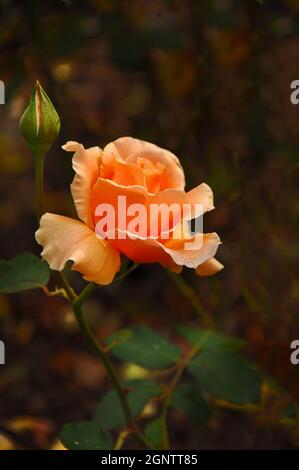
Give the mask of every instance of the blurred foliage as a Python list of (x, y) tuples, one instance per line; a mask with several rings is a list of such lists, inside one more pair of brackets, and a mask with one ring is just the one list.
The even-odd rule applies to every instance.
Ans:
[[(206, 229), (217, 230), (223, 241), (218, 257), (226, 268), (214, 278), (200, 279), (187, 270), (183, 275), (221, 332), (246, 340), (244, 353), (272, 378), (262, 384), (260, 409), (229, 403), (218, 396), (212, 399), (215, 410), (203, 427), (187, 423), (181, 410), (188, 414), (188, 387), (175, 400), (171, 428), (176, 448), (291, 448), (299, 446), (297, 401), (299, 397), (298, 369), (290, 364), (290, 342), (299, 336), (298, 304), (299, 300), (298, 196), (299, 176), (298, 152), (299, 134), (299, 108), (290, 103), (290, 82), (299, 78), (299, 6), (297, 0), (151, 0), (104, 0), (34, 1), (0, 0), (0, 78), (6, 85), (6, 105), (1, 105), (0, 154), (0, 188), (1, 258), (8, 259), (23, 251), (40, 252), (34, 241), (33, 162), (19, 133), (18, 122), (35, 80), (39, 79), (59, 111), (63, 125), (58, 144), (51, 150), (46, 162), (46, 203), (49, 211), (74, 216), (74, 208), (66, 186), (72, 179), (71, 158), (58, 147), (67, 140), (78, 140), (87, 145), (103, 145), (123, 135), (130, 135), (154, 142), (178, 155), (186, 172), (188, 189), (205, 180), (214, 189), (216, 210), (205, 218)], [(98, 428), (88, 420), (106, 389), (104, 373), (80, 340), (71, 312), (62, 299), (44, 296), (40, 291), (30, 291), (8, 298), (0, 295), (0, 337), (6, 344), (7, 365), (1, 367), (0, 443), (0, 447), (64, 448), (56, 441), (60, 428), (67, 421), (83, 421), (98, 436)], [(177, 322), (200, 326), (191, 303), (182, 297), (164, 271), (156, 266), (143, 266), (122, 282), (100, 290), (87, 305), (89, 320), (98, 336), (103, 339), (131, 323), (152, 328), (175, 342), (171, 347), (187, 351), (192, 338), (186, 334), (187, 343), (175, 330)], [(154, 420), (156, 406), (154, 401), (146, 410), (151, 425), (148, 430), (149, 440), (156, 437), (161, 424)], [(140, 378), (141, 370), (122, 366), (124, 379)], [(166, 371), (150, 372), (163, 381)], [(74, 283), (80, 288), (81, 280), (72, 272)], [(109, 436), (102, 432), (104, 442), (109, 442)], [(206, 354), (218, 354), (211, 348)]]

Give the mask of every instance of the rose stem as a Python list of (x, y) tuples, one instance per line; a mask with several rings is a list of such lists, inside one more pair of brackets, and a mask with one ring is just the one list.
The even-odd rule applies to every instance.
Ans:
[(84, 301), (88, 298), (94, 287), (94, 283), (89, 283), (76, 299), (72, 303), (73, 309), (80, 329), (93, 351), (100, 359), (103, 364), (115, 390), (118, 396), (128, 427), (132, 430), (135, 437), (140, 444), (145, 447), (149, 447), (147, 443), (136, 427), (127, 399), (126, 394), (119, 381), (115, 370), (105, 349), (105, 347), (100, 344), (93, 335), (85, 319), (81, 308)]
[(35, 154), (35, 189), (36, 211), (36, 215), (37, 221), (39, 224), (39, 220), (44, 212), (43, 206), (44, 208), (44, 180), (43, 176), (44, 168), (44, 155), (40, 154)]
[(194, 310), (201, 319), (205, 326), (211, 328), (215, 328), (215, 324), (213, 320), (210, 315), (203, 306), (197, 296), (193, 288), (185, 281), (181, 275), (176, 274), (169, 270), (166, 270), (174, 283), (183, 296), (189, 301), (192, 306)]
[(167, 420), (168, 409), (171, 401), (171, 397), (173, 392), (177, 385), (186, 367), (190, 361), (199, 351), (199, 347), (195, 346), (195, 347), (191, 349), (187, 355), (180, 361), (177, 367), (176, 372), (173, 377), (164, 395), (162, 410), (161, 415), (162, 437), (162, 449), (166, 450), (170, 448)]

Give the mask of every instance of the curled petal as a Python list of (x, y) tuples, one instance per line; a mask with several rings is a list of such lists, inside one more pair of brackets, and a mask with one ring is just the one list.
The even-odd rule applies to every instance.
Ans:
[(192, 239), (184, 240), (171, 240), (163, 245), (164, 249), (172, 258), (175, 264), (186, 267), (196, 269), (201, 265), (214, 256), (221, 242), (219, 236), (215, 233), (199, 234), (201, 233), (195, 235)]
[(184, 190), (185, 182), (184, 173), (178, 158), (174, 154), (151, 143), (129, 137), (123, 137), (109, 144), (104, 148), (101, 166), (101, 177), (112, 179), (116, 182), (123, 185), (142, 185), (150, 193), (154, 194), (168, 188), (174, 188)]
[(95, 232), (81, 222), (70, 218), (54, 214), (47, 213), (42, 216), (40, 223), (40, 227), (35, 234), (37, 242), (44, 247), (41, 255), (49, 264), (51, 269), (61, 271), (69, 259), (73, 261), (72, 269), (81, 273), (86, 280), (105, 285), (111, 283), (116, 273), (120, 267), (120, 258), (119, 253), (110, 243), (100, 239), (96, 236)]
[(173, 266), (174, 264), (171, 257), (165, 251), (162, 244), (157, 239), (151, 238), (143, 238), (137, 235), (132, 235), (117, 229), (116, 237), (108, 241), (123, 253), (130, 259), (138, 263), (151, 263), (158, 262), (164, 266)]
[(212, 189), (205, 183), (203, 183), (191, 190), (187, 194), (188, 198), (192, 207), (192, 212), (190, 218), (194, 218), (198, 217), (202, 215), (206, 212), (210, 211), (214, 209), (213, 194)]
[(221, 242), (219, 236), (215, 233), (203, 234), (199, 234), (195, 237), (185, 240), (172, 240), (163, 244), (158, 240), (154, 238), (143, 238), (135, 234), (134, 235), (117, 230), (117, 236), (108, 241), (114, 246), (123, 253), (130, 259), (138, 263), (153, 263), (157, 262), (179, 273), (183, 266), (195, 269), (214, 256)]
[(113, 141), (104, 147), (102, 157), (100, 168), (100, 177), (106, 179), (111, 180), (118, 184), (126, 186), (134, 186), (136, 185), (144, 187), (145, 183), (142, 168), (138, 167), (135, 163), (128, 162), (120, 156), (117, 147)]
[(99, 172), (99, 162), (101, 157), (102, 151), (99, 147), (93, 147), (86, 150), (83, 145), (76, 142), (71, 141), (62, 146), (63, 149), (70, 152), (75, 152), (72, 162), (73, 164), (73, 168), (76, 174), (71, 185), (71, 191), (79, 218), (90, 227), (93, 227), (93, 223), (90, 202), (90, 197), (91, 189), (97, 179)]
[[(169, 228), (171, 229), (184, 220), (188, 221), (203, 215), (206, 212), (214, 209), (213, 200), (213, 193), (210, 187), (207, 184), (203, 183), (192, 190), (186, 193), (183, 191), (176, 189), (167, 189), (147, 198), (147, 204), (148, 208), (152, 204), (156, 204), (162, 206), (166, 204), (169, 208), (176, 206), (176, 208), (173, 212), (172, 223)], [(164, 226), (161, 231), (165, 231)]]
[(212, 258), (207, 261), (199, 266), (196, 270), (196, 274), (200, 276), (210, 276), (215, 274), (223, 269), (224, 267), (221, 263), (214, 258)]

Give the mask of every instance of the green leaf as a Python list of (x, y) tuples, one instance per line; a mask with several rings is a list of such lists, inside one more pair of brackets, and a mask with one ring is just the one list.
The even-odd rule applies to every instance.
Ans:
[(64, 426), (61, 432), (61, 440), (63, 444), (67, 449), (72, 450), (110, 450), (113, 448), (113, 444), (111, 436), (107, 432), (100, 428), (99, 424), (95, 422), (89, 421), (81, 421), (83, 422), (71, 423)]
[(0, 293), (13, 293), (25, 290), (46, 286), (49, 280), (50, 272), (48, 265), (37, 257), (29, 253), (25, 253), (19, 255), (8, 261), (4, 260), (0, 261)]
[(260, 398), (260, 390), (261, 382), (259, 372), (242, 358), (231, 352), (225, 351), (220, 351), (211, 349), (202, 352), (189, 363), (188, 368), (189, 372), (197, 378), (202, 388), (216, 397), (238, 404), (245, 404), (258, 402)]
[(204, 329), (198, 329), (189, 327), (185, 325), (179, 325), (178, 332), (184, 337), (194, 346), (198, 347), (202, 350), (214, 349), (223, 350), (236, 350), (241, 348), (245, 345), (245, 341), (241, 339), (219, 333), (212, 330)]
[(151, 446), (151, 447), (155, 449), (159, 449), (161, 447), (161, 443), (163, 438), (163, 428), (161, 419), (156, 419), (148, 424), (145, 429), (145, 433), (144, 434), (147, 441)]
[[(180, 352), (179, 348), (172, 344), (167, 340), (161, 336), (147, 328), (142, 326), (138, 326), (132, 329), (132, 334), (125, 343), (115, 346), (112, 350), (112, 354), (120, 360), (134, 363), (146, 368), (155, 369), (166, 368), (171, 366), (180, 360)], [(111, 337), (107, 339), (108, 345), (111, 341)]]
[(111, 349), (118, 345), (119, 345), (125, 342), (131, 337), (132, 333), (132, 331), (128, 329), (124, 329), (110, 336), (106, 341), (109, 346)]
[(190, 421), (195, 424), (202, 424), (206, 422), (210, 417), (212, 413), (212, 410), (209, 404), (203, 398), (200, 393), (198, 386), (193, 384), (185, 384), (177, 387), (174, 391), (172, 395), (171, 403), (174, 408), (180, 411), (185, 414)]
[[(115, 391), (110, 391), (103, 399), (96, 409), (93, 419), (106, 429), (111, 429), (118, 428), (126, 423), (122, 408), (120, 404), (119, 399)], [(142, 411), (147, 403), (151, 398), (159, 396), (161, 393), (161, 388), (156, 384), (148, 380), (135, 380), (126, 382), (125, 387), (129, 390), (127, 396), (129, 405), (133, 416), (139, 415)]]

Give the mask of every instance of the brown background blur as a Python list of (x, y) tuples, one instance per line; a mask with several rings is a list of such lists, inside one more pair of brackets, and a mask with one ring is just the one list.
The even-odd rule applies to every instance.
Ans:
[[(68, 187), (72, 179), (71, 156), (59, 148), (66, 140), (78, 140), (86, 146), (103, 146), (111, 140), (127, 135), (151, 141), (170, 150), (179, 157), (185, 170), (188, 189), (204, 181), (214, 190), (216, 210), (205, 217), (205, 231), (217, 231), (223, 240), (217, 256), (226, 268), (213, 278), (200, 279), (186, 269), (184, 277), (196, 291), (202, 305), (213, 317), (221, 330), (247, 339), (247, 355), (274, 378), (283, 390), (275, 399), (265, 393), (263, 410), (257, 415), (219, 408), (205, 428), (195, 428), (184, 421), (174, 420), (172, 430), (177, 448), (285, 448), (299, 446), (298, 427), (278, 424), (277, 409), (299, 398), (299, 366), (291, 366), (289, 358), (291, 341), (299, 338), (299, 246), (298, 242), (299, 178), (299, 106), (290, 104), (290, 82), (299, 78), (299, 2), (295, 0), (276, 1), (234, 0), (88, 0), (18, 1), (0, 0), (0, 78), (6, 84), (6, 104), (0, 106), (0, 242), (1, 258), (9, 258), (23, 251), (41, 252), (35, 242), (33, 160), (18, 130), (18, 122), (36, 79), (40, 80), (58, 110), (62, 123), (61, 135), (46, 159), (47, 210), (51, 212), (76, 216)], [(105, 375), (80, 338), (69, 308), (62, 299), (44, 297), (41, 291), (30, 291), (10, 297), (0, 296), (0, 337), (6, 343), (6, 365), (0, 369), (0, 424), (7, 423), (17, 432), (26, 430), (31, 447), (53, 448), (61, 425), (67, 421), (88, 418), (107, 386)], [(157, 266), (143, 266), (121, 284), (100, 290), (87, 304), (89, 318), (99, 338), (132, 323), (145, 324), (176, 339), (175, 327), (178, 322), (199, 322), (191, 305), (181, 296), (164, 270)], [(0, 448), (18, 444), (6, 441), (0, 432)], [(83, 285), (79, 275), (73, 274), (72, 279), (77, 287)], [(134, 375), (134, 369), (124, 373)]]

